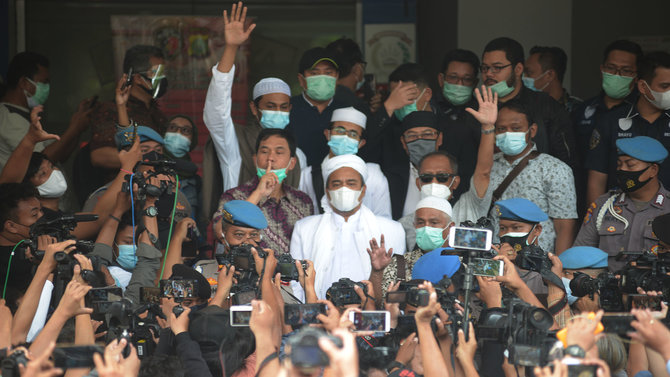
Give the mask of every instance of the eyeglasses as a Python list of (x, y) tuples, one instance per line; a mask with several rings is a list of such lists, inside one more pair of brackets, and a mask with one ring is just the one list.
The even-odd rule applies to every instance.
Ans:
[(407, 133), (403, 136), (406, 142), (410, 142), (414, 141), (418, 139), (434, 139), (437, 137), (438, 133), (437, 131), (426, 131), (420, 134), (411, 132)]
[(343, 127), (335, 127), (331, 129), (331, 134), (336, 135), (346, 135), (353, 139), (358, 140), (360, 140), (361, 135), (356, 131), (354, 130), (348, 130)]
[(170, 123), (167, 127), (167, 132), (178, 132), (186, 136), (190, 136), (193, 132), (192, 127), (186, 126), (181, 127), (175, 124)]
[(603, 66), (603, 71), (610, 74), (623, 76), (632, 77), (636, 75), (636, 71), (627, 67), (619, 67), (615, 65), (611, 64), (608, 64)]
[(453, 74), (451, 75), (447, 75), (445, 78), (446, 81), (451, 84), (457, 84), (462, 83), (462, 85), (467, 86), (473, 86), (475, 83), (475, 78), (473, 78), (469, 76), (461, 77), (457, 75)]
[(490, 70), (495, 74), (499, 73), (499, 72), (505, 68), (509, 67), (513, 64), (509, 63), (511, 64), (503, 65), (497, 65), (491, 66), (485, 65), (481, 65), (480, 70), (481, 72), (485, 74)]
[(455, 177), (455, 174), (442, 173), (434, 174), (430, 174), (427, 173), (419, 175), (419, 179), (424, 183), (431, 183), (435, 178), (440, 183), (447, 183), (450, 178)]

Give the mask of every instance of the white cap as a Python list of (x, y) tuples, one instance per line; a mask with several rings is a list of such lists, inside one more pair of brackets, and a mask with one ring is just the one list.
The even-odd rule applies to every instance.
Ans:
[(353, 107), (348, 107), (344, 108), (335, 109), (331, 118), (331, 122), (341, 121), (353, 123), (365, 129), (366, 127), (366, 122), (367, 118), (365, 114), (359, 111)]
[(417, 203), (416, 210), (423, 208), (430, 208), (435, 209), (444, 213), (451, 219), (452, 213), (452, 207), (450, 203), (445, 199), (432, 196), (429, 196), (422, 199)]
[(259, 97), (263, 95), (274, 93), (280, 93), (288, 95), (290, 98), (291, 94), (289, 85), (281, 79), (277, 78), (269, 77), (271, 78), (265, 78), (261, 80), (254, 86), (253, 91), (253, 100), (255, 100)]
[(330, 158), (323, 164), (322, 169), (322, 176), (325, 185), (329, 176), (335, 171), (343, 167), (348, 167), (352, 168), (362, 175), (363, 180), (367, 180), (368, 172), (366, 163), (359, 157), (355, 155), (349, 154), (351, 155), (341, 155)]

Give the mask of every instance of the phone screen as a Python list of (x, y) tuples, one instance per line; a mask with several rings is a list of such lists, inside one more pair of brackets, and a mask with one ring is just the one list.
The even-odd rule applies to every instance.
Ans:
[(87, 294), (88, 298), (91, 302), (104, 301), (108, 301), (112, 302), (119, 301), (123, 298), (122, 289), (118, 287), (107, 287), (103, 288), (92, 288)]
[(491, 277), (500, 276), (502, 271), (502, 261), (482, 258), (472, 258), (470, 266), (472, 269), (474, 275), (483, 276), (487, 276)]
[(365, 311), (361, 312), (352, 312), (353, 319), (352, 321), (357, 332), (358, 331), (367, 331), (384, 332), (388, 331), (387, 316), (389, 312), (385, 311)]
[(452, 228), (453, 238), (450, 234), (450, 246), (456, 248), (482, 250), (489, 250), (491, 246), (490, 244), (491, 238), (491, 231), (486, 229), (466, 228), (456, 227)]
[(407, 292), (405, 291), (396, 291), (394, 292), (387, 292), (386, 298), (386, 302), (389, 303), (405, 303), (407, 298)]
[(196, 280), (160, 280), (160, 290), (162, 297), (185, 298), (192, 298), (196, 296), (197, 282)]
[(238, 307), (234, 306), (230, 308), (230, 321), (231, 326), (249, 326), (249, 323), (251, 315), (251, 311), (252, 307), (247, 306)]
[(285, 317), (285, 321), (287, 325), (296, 325), (317, 324), (321, 322), (317, 318), (317, 314), (326, 314), (326, 306), (323, 304), (287, 304), (284, 309)]
[(65, 369), (72, 368), (87, 368), (94, 367), (93, 357), (94, 353), (98, 353), (102, 355), (104, 351), (103, 347), (94, 345), (87, 345), (85, 346), (67, 346), (55, 348), (53, 353), (54, 361), (56, 367)]
[(637, 294), (632, 294), (628, 296), (631, 301), (631, 308), (642, 309), (648, 309), (652, 311), (658, 311), (662, 310), (661, 302), (663, 296), (652, 296)]

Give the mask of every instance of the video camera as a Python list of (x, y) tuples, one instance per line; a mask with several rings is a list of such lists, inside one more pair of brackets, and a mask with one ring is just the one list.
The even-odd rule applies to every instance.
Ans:
[[(157, 153), (151, 152), (151, 157), (140, 162), (138, 166), (152, 166), (153, 169), (142, 174), (135, 169), (136, 174), (132, 175), (132, 181), (133, 185), (137, 185), (136, 200), (142, 203), (149, 196), (158, 198), (166, 193), (170, 194), (174, 192), (170, 190), (175, 185), (171, 182), (161, 180), (160, 186), (156, 186), (149, 183), (151, 178), (159, 175), (172, 176), (177, 175), (178, 171), (189, 172), (195, 173), (197, 170), (197, 166), (190, 162), (186, 161), (167, 160), (163, 155)], [(124, 178), (121, 190), (123, 192), (130, 192), (131, 174), (127, 174)]]
[(595, 292), (599, 294), (599, 304), (601, 308), (607, 312), (621, 312), (626, 311), (622, 301), (622, 293), (619, 285), (619, 281), (613, 273), (609, 272), (602, 272), (596, 278), (592, 278), (587, 274), (579, 272), (575, 272), (574, 278), (570, 281), (570, 288), (574, 297), (582, 297), (589, 295), (592, 300)]
[(527, 245), (518, 252), (514, 263), (520, 268), (525, 270), (537, 272), (541, 274), (544, 272), (551, 272), (552, 263), (547, 254), (542, 248), (536, 245)]
[(292, 365), (302, 369), (310, 369), (328, 366), (330, 361), (326, 353), (319, 347), (318, 340), (321, 338), (326, 338), (331, 340), (336, 346), (341, 348), (343, 345), (341, 339), (337, 337), (328, 334), (323, 330), (312, 327), (303, 327), (288, 339), (288, 344), (291, 348), (291, 352), (290, 356)]
[(639, 253), (626, 253), (637, 258), (630, 262), (620, 273), (621, 277), (620, 286), (623, 293), (637, 293), (637, 286), (646, 291), (661, 291), (665, 301), (670, 301), (670, 269), (670, 253), (665, 253), (657, 255), (649, 252), (643, 252)]
[[(132, 304), (126, 299), (110, 303), (105, 313), (107, 326), (107, 343), (117, 339), (119, 340), (124, 338), (135, 347), (139, 358), (143, 358), (153, 354), (156, 346), (153, 340), (153, 335), (158, 335), (160, 331), (160, 327), (155, 320), (155, 316), (165, 318), (159, 307), (148, 305), (143, 305), (134, 310), (132, 308)], [(149, 314), (144, 319), (138, 316), (149, 309)], [(130, 352), (128, 347), (124, 352), (124, 356), (127, 356), (126, 352)]]
[(363, 283), (359, 282), (355, 282), (348, 278), (342, 278), (333, 283), (326, 293), (326, 299), (332, 302), (335, 306), (340, 307), (347, 305), (359, 305), (362, 303), (360, 298), (354, 289), (354, 286), (359, 286), (363, 291), (366, 296), (368, 295), (367, 290), (367, 286)]
[[(96, 221), (99, 215), (93, 214), (73, 214), (71, 215), (64, 215), (55, 219), (49, 220), (39, 220), (30, 227), (30, 238), (24, 241), (22, 245), (31, 249), (32, 253), (37, 259), (41, 260), (44, 255), (44, 250), (38, 250), (38, 237), (44, 235), (48, 235), (56, 239), (56, 243), (68, 240), (75, 239), (71, 233), (76, 227), (79, 222), (85, 222)], [(76, 249), (75, 253), (88, 254), (94, 249), (94, 242), (88, 241), (77, 240), (75, 244)], [(58, 255), (66, 253), (59, 252), (54, 256), (57, 261), (65, 257)]]

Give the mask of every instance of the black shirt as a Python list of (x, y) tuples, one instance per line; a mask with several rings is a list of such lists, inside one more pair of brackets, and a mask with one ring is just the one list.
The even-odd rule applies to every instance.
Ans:
[(35, 266), (24, 258), (19, 256), (20, 253), (25, 253), (25, 248), (20, 245), (15, 249), (15, 254), (11, 259), (11, 266), (9, 263), (11, 252), (14, 246), (0, 246), (0, 283), (3, 288), (4, 286), (8, 271), (9, 269), (9, 277), (7, 284), (6, 299), (10, 309), (25, 292), (30, 284), (33, 276), (33, 270)]

